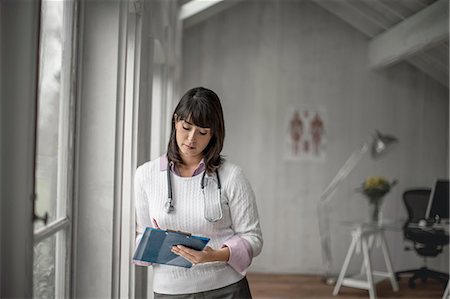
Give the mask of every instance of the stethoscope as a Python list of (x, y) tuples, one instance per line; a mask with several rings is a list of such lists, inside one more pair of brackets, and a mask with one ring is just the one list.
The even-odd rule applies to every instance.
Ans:
[[(210, 211), (212, 202), (206, 200), (205, 187), (205, 179), (206, 171), (204, 171), (201, 180), (201, 187), (203, 195), (204, 201), (204, 218), (210, 222), (215, 222), (223, 218), (223, 213), (221, 203), (221, 184), (219, 175), (218, 170), (216, 170), (217, 186), (217, 203), (216, 207), (218, 207), (218, 215), (210, 215), (215, 213)], [(170, 166), (169, 168), (168, 166), (167, 173), (168, 197), (165, 205), (165, 209), (166, 213), (170, 213), (174, 211), (173, 198), (172, 187)]]

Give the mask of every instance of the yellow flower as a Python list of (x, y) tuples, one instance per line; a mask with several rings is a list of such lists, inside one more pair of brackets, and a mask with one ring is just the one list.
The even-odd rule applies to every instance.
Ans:
[(394, 179), (391, 183), (387, 178), (380, 176), (372, 176), (367, 178), (366, 179), (362, 185), (361, 192), (368, 197), (370, 201), (372, 201), (381, 200), (381, 199), (384, 195), (390, 191), (391, 187), (392, 187), (398, 182)]
[(388, 185), (390, 185), (388, 181), (385, 177), (374, 176), (372, 177), (368, 177), (364, 183), (364, 189), (377, 188), (385, 188), (390, 186)]

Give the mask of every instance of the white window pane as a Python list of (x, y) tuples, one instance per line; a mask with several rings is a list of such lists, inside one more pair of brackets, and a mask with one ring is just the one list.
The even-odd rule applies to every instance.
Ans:
[(38, 243), (34, 247), (34, 257), (33, 280), (33, 298), (63, 298), (65, 295), (64, 285), (67, 253), (66, 230), (60, 231), (56, 234), (49, 237)]
[[(72, 36), (72, 20), (71, 16), (73, 5), (73, 1), (56, 1), (46, 0), (42, 1), (40, 43), (39, 85), (38, 96), (38, 121), (36, 159), (36, 191), (37, 199), (35, 205), (35, 211), (38, 216), (42, 216), (47, 212), (49, 216), (49, 222), (66, 216), (66, 210), (68, 197), (67, 188), (69, 173), (69, 158), (70, 114), (70, 87)], [(35, 229), (42, 226), (43, 222), (35, 222)]]
[(67, 298), (69, 286), (65, 283), (70, 281), (69, 273), (70, 257), (67, 252), (70, 245), (68, 238), (70, 231), (66, 229), (71, 224), (58, 227), (58, 223), (63, 219), (71, 219), (69, 207), (70, 197), (72, 162), (71, 138), (73, 138), (73, 97), (71, 93), (72, 58), (73, 38), (74, 0), (43, 0), (41, 4), (39, 66), (37, 129), (35, 188), (37, 198), (35, 202), (35, 215), (42, 216), (48, 212), (48, 226), (42, 229), (43, 221), (35, 221), (34, 225), (35, 233), (39, 240), (43, 232), (51, 232), (50, 236), (35, 244), (34, 248), (33, 291), (33, 298)]

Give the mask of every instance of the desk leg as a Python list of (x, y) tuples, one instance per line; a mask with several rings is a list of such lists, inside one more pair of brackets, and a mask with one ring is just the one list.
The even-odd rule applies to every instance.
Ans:
[(389, 253), (389, 251), (386, 244), (385, 236), (383, 232), (381, 232), (380, 235), (381, 239), (381, 243), (383, 254), (389, 277), (393, 289), (396, 293), (399, 289), (399, 288), (392, 265), (391, 260)]
[[(371, 251), (375, 242), (375, 240), (374, 235), (370, 234), (368, 237), (368, 245), (369, 255)], [(364, 274), (366, 273), (365, 264), (363, 260), (361, 267), (360, 274)]]
[(334, 288), (333, 293), (334, 296), (338, 295), (341, 286), (346, 273), (348, 267), (352, 256), (354, 252), (358, 241), (359, 241), (360, 237), (353, 233), (352, 242), (347, 253), (344, 263), (341, 270), (336, 284)]
[(369, 285), (369, 295), (370, 299), (375, 299), (377, 298), (376, 289), (374, 285), (374, 283), (372, 273), (372, 269), (369, 250), (368, 241), (366, 237), (362, 237), (361, 239), (362, 243), (363, 255), (364, 259), (364, 263), (366, 271), (367, 280)]
[(443, 299), (448, 299), (450, 298), (449, 294), (450, 296), (449, 291), (450, 291), (449, 288), (450, 280), (447, 284), (444, 294), (442, 298)]

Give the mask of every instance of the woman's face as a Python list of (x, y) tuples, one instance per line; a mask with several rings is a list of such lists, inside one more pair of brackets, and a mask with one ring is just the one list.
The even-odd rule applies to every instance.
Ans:
[(183, 159), (188, 158), (203, 158), (203, 151), (207, 146), (212, 136), (210, 128), (199, 127), (193, 124), (188, 121), (182, 120), (177, 120), (175, 124), (176, 132), (176, 139), (180, 154)]

